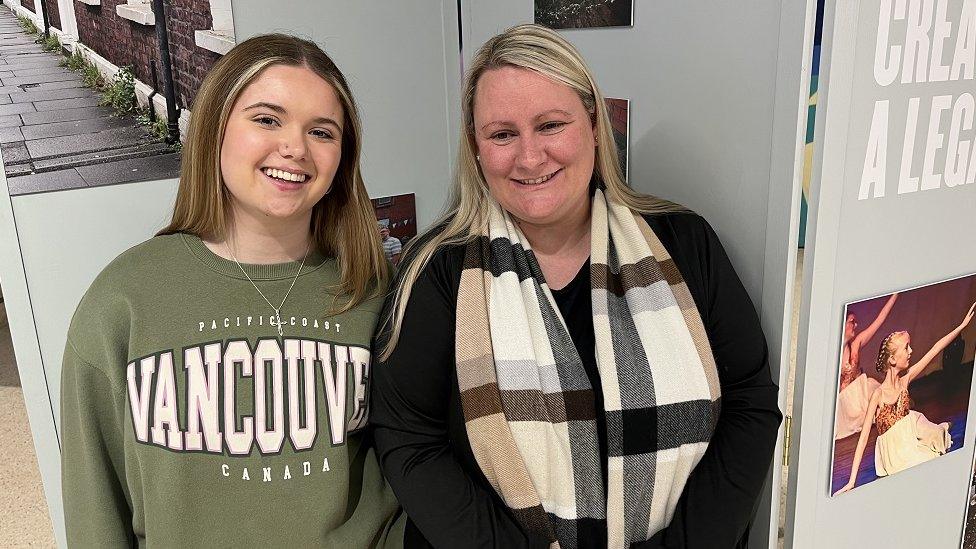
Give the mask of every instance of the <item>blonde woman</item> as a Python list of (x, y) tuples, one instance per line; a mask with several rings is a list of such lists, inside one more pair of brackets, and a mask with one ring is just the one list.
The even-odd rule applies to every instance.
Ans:
[(381, 544), (396, 506), (363, 435), (371, 357), (369, 346), (388, 278), (388, 267), (375, 234), (375, 221), (359, 170), (361, 134), (356, 108), (342, 73), (314, 43), (285, 35), (264, 35), (242, 42), (215, 64), (194, 101), (172, 222), (153, 239), (124, 252), (99, 275), (78, 306), (69, 331), (62, 374), (63, 494), (68, 544), (77, 547), (158, 546), (368, 547)]
[(884, 339), (879, 350), (876, 369), (885, 374), (885, 379), (871, 396), (852, 462), (850, 480), (835, 493), (844, 493), (856, 486), (857, 475), (867, 442), (872, 422), (876, 424), (878, 433), (874, 451), (875, 469), (878, 476), (887, 476), (947, 453), (952, 445), (948, 422), (935, 424), (919, 411), (911, 410), (910, 385), (925, 369), (962, 331), (973, 320), (975, 303), (969, 309), (960, 324), (936, 342), (928, 352), (914, 364), (910, 362), (912, 351), (910, 334), (906, 331), (893, 332)]
[(378, 342), (383, 358), (374, 370), (372, 426), (381, 464), (408, 517), (406, 547), (734, 547), (743, 539), (769, 466), (780, 415), (767, 363), (766, 346), (754, 309), (713, 231), (703, 219), (671, 203), (637, 193), (623, 183), (604, 100), (579, 53), (553, 30), (524, 24), (490, 39), (472, 59), (463, 92), (463, 126), (456, 178), (447, 216), (408, 247), (389, 305), (390, 319)]
[(851, 312), (846, 317), (843, 348), (841, 356), (839, 389), (834, 438), (839, 439), (860, 432), (871, 396), (880, 383), (863, 372), (859, 362), (861, 347), (872, 338), (887, 318), (898, 296), (897, 292), (890, 296), (872, 323), (862, 331), (858, 332), (857, 316)]

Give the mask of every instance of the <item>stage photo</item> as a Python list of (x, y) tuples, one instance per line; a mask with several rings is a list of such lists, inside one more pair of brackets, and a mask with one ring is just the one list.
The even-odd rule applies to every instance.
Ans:
[(830, 494), (837, 495), (934, 459), (963, 447), (972, 376), (976, 330), (972, 323), (974, 303), (976, 299), (976, 274), (851, 303), (846, 306), (837, 371), (837, 395), (835, 417), (833, 459)]

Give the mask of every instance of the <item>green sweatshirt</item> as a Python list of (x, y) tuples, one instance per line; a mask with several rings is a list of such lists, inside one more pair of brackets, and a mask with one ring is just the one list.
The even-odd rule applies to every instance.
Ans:
[[(282, 334), (280, 338), (274, 312), (237, 265), (214, 254), (194, 235), (173, 235), (154, 238), (123, 253), (99, 275), (81, 301), (71, 323), (65, 351), (61, 384), (62, 483), (68, 544), (72, 547), (150, 546), (155, 547), (362, 547), (402, 545), (402, 534), (390, 532), (397, 505), (378, 468), (374, 452), (364, 439), (371, 361), (370, 342), (382, 300), (375, 299), (340, 315), (328, 316), (338, 278), (336, 261), (312, 253), (280, 311)], [(242, 266), (275, 306), (284, 298), (300, 263)]]

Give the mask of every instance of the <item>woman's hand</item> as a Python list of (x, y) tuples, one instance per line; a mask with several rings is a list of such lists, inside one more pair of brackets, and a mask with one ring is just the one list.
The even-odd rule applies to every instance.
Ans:
[(974, 310), (976, 310), (976, 302), (970, 308), (967, 313), (963, 320), (959, 326), (960, 330), (968, 325), (974, 316)]
[(910, 367), (903, 378), (907, 383), (911, 383), (924, 369), (928, 364), (937, 354), (942, 352), (961, 332), (973, 319), (976, 308), (976, 303), (974, 303), (967, 312), (962, 322), (955, 328), (943, 337), (915, 364)]
[(861, 347), (869, 340), (871, 339), (886, 320), (900, 293), (895, 291), (888, 299), (882, 309), (872, 323), (867, 327), (856, 335), (850, 346), (851, 350), (850, 360), (852, 364), (859, 365), (859, 355)]
[(834, 493), (835, 496), (846, 492), (850, 490), (854, 487), (855, 483), (855, 479), (852, 479), (846, 484)]

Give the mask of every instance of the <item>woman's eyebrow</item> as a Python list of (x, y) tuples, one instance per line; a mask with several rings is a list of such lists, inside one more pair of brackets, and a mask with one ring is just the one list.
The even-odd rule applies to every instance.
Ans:
[[(288, 111), (283, 107), (277, 104), (261, 101), (263, 102), (258, 102), (244, 108), (243, 110), (246, 111), (261, 108), (265, 108), (273, 111), (279, 114), (284, 114)], [(334, 119), (327, 117), (317, 117), (312, 122), (316, 124), (325, 124), (332, 125), (341, 132), (343, 127)]]
[(331, 118), (327, 117), (318, 117), (313, 120), (313, 124), (320, 124), (331, 125), (341, 132), (343, 127), (335, 120)]
[(267, 102), (261, 101), (253, 104), (243, 109), (245, 111), (260, 108), (266, 108), (275, 112), (282, 114), (286, 112), (285, 108), (279, 105)]
[[(549, 115), (556, 114), (568, 117), (572, 116), (570, 112), (560, 109), (550, 109), (534, 116), (531, 120), (535, 121), (544, 118)], [(481, 127), (482, 131), (494, 124), (505, 125), (509, 125), (513, 122), (502, 120), (488, 122)]]
[(551, 109), (535, 116), (533, 120), (537, 120), (553, 114), (557, 114), (569, 117), (572, 115), (569, 112), (561, 109)]

